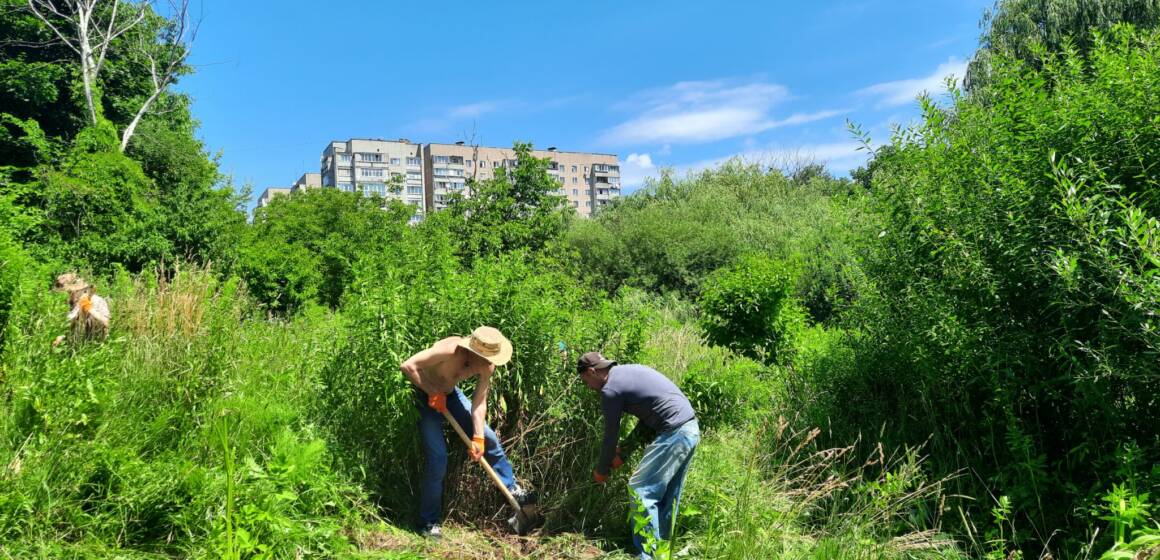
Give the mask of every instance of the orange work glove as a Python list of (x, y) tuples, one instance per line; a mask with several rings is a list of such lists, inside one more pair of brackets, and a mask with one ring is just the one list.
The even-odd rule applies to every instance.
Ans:
[(442, 413), (447, 411), (446, 400), (446, 394), (441, 394), (430, 395), (428, 401), (429, 406), (438, 412)]
[(484, 436), (480, 435), (474, 435), (469, 450), (469, 455), (472, 460), (479, 461), (482, 457), (485, 449)]
[(617, 446), (614, 457), (611, 463), (611, 469), (615, 471), (621, 467), (624, 463), (620, 456), (620, 448)]
[(593, 470), (593, 478), (596, 483), (603, 484), (607, 482), (608, 478), (607, 476), (601, 474), (595, 470)]

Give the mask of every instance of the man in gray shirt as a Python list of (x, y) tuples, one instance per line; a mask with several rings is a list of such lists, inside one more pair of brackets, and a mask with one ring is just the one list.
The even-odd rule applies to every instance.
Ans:
[(654, 369), (641, 365), (620, 365), (596, 352), (588, 352), (581, 357), (577, 367), (581, 378), (588, 387), (600, 393), (605, 424), (602, 448), (593, 475), (597, 483), (606, 483), (611, 469), (618, 468), (622, 463), (617, 445), (622, 414), (626, 412), (639, 418), (636, 433), (644, 427), (658, 434), (645, 450), (641, 462), (628, 482), (639, 502), (651, 519), (647, 534), (634, 533), (633, 540), (642, 558), (651, 558), (660, 541), (669, 539), (676, 519), (682, 487), (695, 449), (700, 439), (699, 426), (689, 401), (673, 382)]

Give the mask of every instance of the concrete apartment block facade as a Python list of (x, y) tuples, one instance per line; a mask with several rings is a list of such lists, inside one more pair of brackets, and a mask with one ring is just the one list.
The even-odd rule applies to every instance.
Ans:
[[(368, 195), (376, 194), (386, 199), (396, 199), (415, 206), (414, 221), (421, 220), (424, 214), (446, 208), (451, 194), (458, 193), (470, 198), (469, 178), (482, 183), (498, 175), (500, 169), (517, 165), (514, 149), (466, 145), (462, 142), (451, 144), (434, 143), (420, 144), (407, 140), (355, 139), (329, 142), (320, 158), (320, 171), (304, 173), (289, 189), (271, 187), (259, 201), (259, 207), (265, 206), (274, 195), (314, 188), (331, 188)], [(533, 151), (533, 156), (550, 160), (549, 173), (558, 183), (557, 193), (582, 216), (589, 216), (621, 195), (620, 170), (616, 154), (559, 151), (554, 148)]]
[(422, 150), (421, 145), (402, 139), (395, 141), (375, 139), (353, 139), (346, 141), (333, 141), (325, 149), (320, 159), (321, 185), (349, 192), (360, 192), (367, 196), (376, 194), (386, 199), (396, 199), (415, 206), (417, 215), (421, 215), (425, 210)]
[(291, 192), (295, 193), (303, 190), (321, 187), (321, 173), (316, 173), (306, 172), (291, 186)]
[(261, 196), (259, 198), (257, 204), (257, 208), (262, 208), (270, 204), (273, 198), (278, 196), (291, 194), (292, 188), (270, 187), (265, 189)]
[[(514, 149), (465, 145), (461, 143), (451, 144), (424, 144), (423, 154), (425, 176), (426, 206), (430, 212), (445, 209), (448, 195), (457, 192), (472, 196), (465, 180), (469, 178), (482, 182), (494, 177), (501, 168), (515, 167), (516, 155)], [(582, 216), (588, 216), (620, 195), (620, 176), (617, 156), (610, 154), (559, 151), (553, 148), (546, 150), (533, 150), (532, 156), (551, 160), (549, 172), (559, 184), (558, 192)]]
[(548, 170), (560, 181), (562, 193), (580, 216), (588, 217), (621, 195), (620, 170), (616, 155), (608, 154), (557, 151), (553, 147), (543, 151), (537, 150), (533, 152), (534, 157), (551, 159), (552, 163)]

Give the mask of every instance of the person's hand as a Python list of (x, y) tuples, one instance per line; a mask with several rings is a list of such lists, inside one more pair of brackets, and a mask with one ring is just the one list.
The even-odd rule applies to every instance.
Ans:
[(59, 335), (52, 341), (51, 346), (54, 348), (58, 347), (63, 341), (64, 341), (65, 337), (64, 335)]
[(620, 449), (621, 448), (617, 447), (613, 458), (611, 464), (611, 469), (615, 471), (621, 467), (624, 463), (620, 455)]
[(603, 484), (608, 481), (608, 477), (599, 473), (595, 470), (593, 470), (593, 477), (595, 482), (599, 484)]
[(446, 399), (446, 395), (442, 393), (438, 393), (429, 396), (428, 403), (431, 408), (441, 413), (447, 412)]
[(469, 455), (473, 461), (479, 461), (483, 455), (485, 447), (485, 443), (484, 436), (480, 435), (475, 435), (472, 439), (471, 445), (469, 449)]

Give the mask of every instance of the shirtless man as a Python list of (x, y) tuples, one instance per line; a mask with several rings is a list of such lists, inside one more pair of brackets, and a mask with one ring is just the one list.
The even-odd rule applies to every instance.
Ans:
[[(482, 325), (466, 337), (448, 337), (413, 355), (401, 364), (400, 369), (415, 387), (415, 401), (420, 413), (419, 428), (426, 461), (420, 492), (420, 519), (423, 533), (437, 539), (440, 535), (442, 489), (447, 463), (447, 447), (443, 436), (444, 410), (448, 410), (464, 430), (473, 434), (470, 456), (474, 460), (485, 458), (521, 505), (530, 499), (528, 494), (515, 480), (513, 470), (494, 431), (486, 425), (487, 397), (491, 377), (496, 367), (506, 364), (514, 353), (510, 341), (494, 328)], [(470, 406), (464, 393), (456, 386), (459, 382), (476, 375), (478, 379)]]

